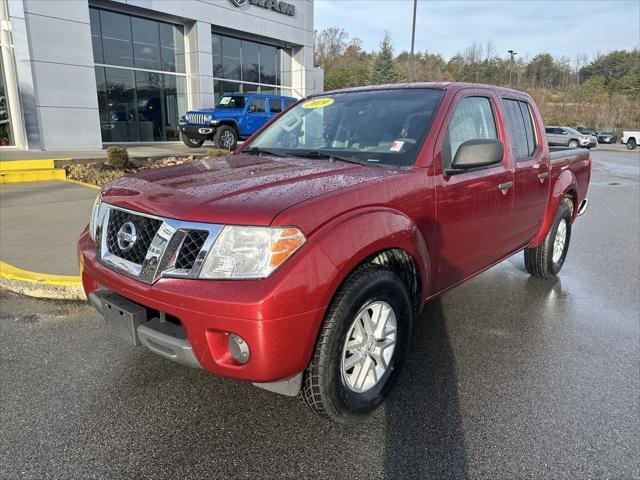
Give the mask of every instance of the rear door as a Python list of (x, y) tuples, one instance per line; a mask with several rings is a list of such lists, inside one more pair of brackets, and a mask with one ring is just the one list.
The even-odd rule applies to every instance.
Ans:
[(508, 143), (514, 163), (514, 203), (512, 231), (514, 236), (515, 245), (522, 247), (526, 246), (535, 236), (539, 230), (543, 219), (549, 194), (549, 158), (542, 147), (542, 137), (539, 135), (537, 125), (541, 125), (539, 119), (535, 119), (532, 108), (526, 99), (504, 98), (502, 100), (509, 137)]
[(253, 97), (250, 102), (247, 108), (246, 119), (246, 129), (248, 135), (252, 134), (265, 124), (269, 118), (266, 108), (266, 98), (260, 97)]
[(435, 292), (444, 289), (483, 269), (507, 255), (512, 249), (510, 217), (512, 213), (513, 189), (513, 176), (507, 148), (501, 164), (484, 167), (453, 175), (449, 175), (445, 172), (451, 165), (459, 146), (467, 140), (478, 139), (499, 139), (506, 144), (497, 106), (498, 98), (491, 92), (473, 89), (459, 92), (454, 99), (436, 143), (435, 151), (436, 199), (436, 233), (437, 265), (434, 275)]

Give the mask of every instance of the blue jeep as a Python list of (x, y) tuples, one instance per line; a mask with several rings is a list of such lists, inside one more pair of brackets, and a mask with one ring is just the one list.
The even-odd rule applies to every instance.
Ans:
[(179, 128), (183, 142), (189, 147), (194, 148), (201, 147), (206, 140), (213, 140), (217, 147), (231, 150), (235, 149), (238, 139), (246, 139), (255, 132), (269, 120), (297, 101), (291, 97), (262, 94), (222, 94), (215, 108), (204, 109), (188, 112), (180, 118)]

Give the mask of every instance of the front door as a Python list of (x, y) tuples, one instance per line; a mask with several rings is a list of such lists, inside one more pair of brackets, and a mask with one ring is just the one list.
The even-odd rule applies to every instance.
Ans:
[(496, 120), (496, 98), (481, 90), (464, 90), (456, 97), (449, 112), (446, 130), (441, 133), (436, 143), (435, 172), (437, 180), (436, 193), (436, 250), (434, 257), (438, 262), (434, 275), (434, 286), (436, 291), (440, 291), (483, 269), (507, 255), (512, 247), (510, 235), (513, 195), (513, 184), (514, 176), (510, 166), (508, 153), (506, 148), (502, 163), (450, 176), (444, 171), (450, 167), (460, 145), (466, 141), (476, 139), (499, 139), (505, 144), (504, 133)]

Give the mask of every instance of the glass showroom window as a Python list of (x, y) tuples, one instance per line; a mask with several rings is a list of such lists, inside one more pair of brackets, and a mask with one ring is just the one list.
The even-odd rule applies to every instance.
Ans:
[(291, 95), (291, 50), (218, 34), (212, 34), (212, 41), (215, 102), (222, 93), (262, 93)]
[(11, 129), (11, 123), (8, 99), (6, 89), (6, 82), (2, 56), (0, 51), (0, 146), (14, 145), (12, 130)]
[(102, 137), (104, 142), (170, 141), (179, 140), (178, 123), (179, 116), (187, 110), (184, 41), (183, 27), (171, 24), (99, 9), (90, 8), (92, 38)]

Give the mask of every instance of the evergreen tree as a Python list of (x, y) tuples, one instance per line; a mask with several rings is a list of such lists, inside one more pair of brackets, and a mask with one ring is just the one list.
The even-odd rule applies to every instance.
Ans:
[(372, 64), (368, 83), (372, 85), (397, 83), (403, 80), (402, 75), (397, 65), (394, 60), (394, 51), (389, 33), (387, 31), (380, 45), (380, 50), (377, 54)]

